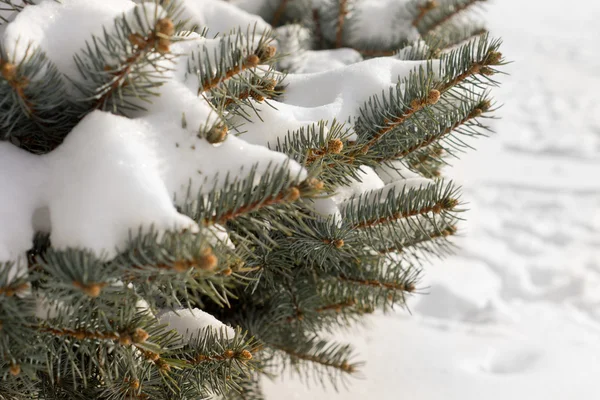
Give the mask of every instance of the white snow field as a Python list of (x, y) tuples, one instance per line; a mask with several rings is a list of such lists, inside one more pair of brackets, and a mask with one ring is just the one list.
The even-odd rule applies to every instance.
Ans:
[(504, 38), (503, 54), (515, 63), (506, 67), (503, 87), (494, 94), (504, 106), (498, 113), (502, 118), (494, 124), (497, 136), (476, 142), (477, 151), (468, 154), (447, 172), (464, 185), (464, 198), (470, 207), (456, 256), (426, 268), (424, 282), (428, 295), (416, 295), (409, 303), (412, 315), (405, 311), (370, 317), (367, 328), (341, 334), (338, 339), (353, 342), (361, 359), (366, 361), (360, 379), (353, 379), (340, 392), (314, 384), (308, 389), (295, 378), (263, 382), (269, 399), (424, 400), (454, 399), (467, 400), (555, 400), (600, 398), (600, 183), (600, 54), (598, 50), (600, 3), (589, 1), (572, 4), (554, 0), (498, 0), (485, 11), (493, 34)]

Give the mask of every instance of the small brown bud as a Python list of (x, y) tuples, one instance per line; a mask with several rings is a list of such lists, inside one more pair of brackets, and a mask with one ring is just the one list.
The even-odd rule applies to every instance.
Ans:
[(414, 292), (416, 288), (415, 284), (411, 282), (405, 285), (405, 291), (410, 292)]
[(265, 100), (264, 96), (257, 92), (251, 91), (250, 95), (254, 100), (258, 102), (262, 102)]
[(353, 368), (348, 362), (344, 361), (340, 366), (342, 370), (346, 371), (347, 372), (352, 372), (354, 370)]
[(228, 131), (226, 125), (215, 125), (207, 132), (206, 137), (207, 141), (212, 144), (220, 143), (224, 140), (226, 136)]
[(133, 334), (132, 335), (132, 339), (134, 343), (143, 343), (149, 338), (149, 334), (143, 329), (139, 327), (135, 329)]
[(457, 229), (455, 226), (450, 226), (443, 230), (442, 235), (446, 237), (452, 235), (456, 233)]
[(337, 239), (333, 241), (334, 246), (339, 249), (343, 247), (344, 245), (344, 241), (341, 239)]
[(123, 334), (119, 336), (118, 342), (123, 346), (128, 346), (132, 344), (132, 339), (130, 335), (128, 334)]
[(459, 203), (460, 202), (456, 199), (445, 199), (442, 205), (444, 209), (452, 209), (456, 207)]
[(270, 79), (265, 81), (264, 86), (265, 90), (269, 91), (273, 91), (275, 88), (277, 84), (277, 81), (273, 79)]
[(161, 34), (168, 36), (172, 36), (175, 32), (175, 28), (173, 23), (171, 19), (167, 18), (163, 18), (163, 19), (158, 20), (156, 26), (156, 31)]
[(244, 360), (251, 360), (253, 357), (251, 352), (247, 350), (243, 350), (243, 351), (239, 353), (239, 357)]
[(147, 355), (147, 356), (150, 361), (157, 362), (160, 358), (159, 354), (153, 352), (149, 352)]
[(200, 363), (206, 361), (208, 357), (205, 355), (200, 354), (195, 357), (195, 361), (196, 363)]
[(342, 141), (341, 140), (336, 138), (337, 139), (330, 140), (328, 143), (327, 148), (329, 152), (335, 154), (339, 154), (342, 150), (344, 146)]
[(483, 111), (483, 110), (479, 108), (474, 108), (469, 115), (470, 118), (476, 118), (482, 115)]
[(423, 100), (419, 99), (415, 99), (411, 101), (410, 106), (412, 110), (418, 110), (422, 108), (425, 103)]
[(95, 283), (83, 284), (79, 282), (75, 281), (74, 280), (73, 285), (87, 295), (92, 298), (95, 298), (99, 296), (102, 290), (102, 288), (106, 285), (103, 283)]
[(490, 101), (486, 99), (487, 100), (482, 101), (479, 108), (481, 108), (484, 112), (489, 110), (492, 106), (491, 102)]
[(223, 353), (223, 357), (229, 359), (234, 357), (235, 353), (231, 350), (227, 350)]
[(225, 276), (230, 276), (233, 272), (231, 268), (227, 268), (221, 272)]
[(170, 39), (164, 38), (159, 38), (156, 47), (157, 51), (162, 54), (167, 53), (170, 51), (170, 46), (171, 42)]
[(140, 48), (144, 47), (147, 45), (147, 41), (145, 40), (143, 36), (137, 33), (131, 33), (128, 37), (129, 42), (134, 46), (136, 46)]
[(438, 203), (437, 203), (433, 206), (432, 211), (436, 214), (437, 214), (441, 213), (442, 209), (442, 205)]
[(9, 370), (11, 375), (16, 377), (17, 376), (20, 374), (21, 370), (21, 368), (19, 364), (11, 364), (10, 368)]
[(285, 196), (285, 200), (291, 202), (298, 200), (301, 194), (300, 191), (297, 187), (292, 187), (290, 188), (289, 188)]
[(432, 89), (429, 93), (428, 95), (427, 102), (428, 105), (433, 105), (437, 103), (439, 101), (441, 94), (438, 90), (434, 89)]
[(426, 11), (429, 11), (437, 7), (438, 5), (438, 3), (434, 0), (428, 0), (423, 4), (422, 9)]
[(487, 58), (487, 63), (492, 65), (496, 65), (500, 63), (502, 59), (502, 53), (495, 51), (491, 51)]
[(6, 80), (11, 81), (16, 78), (16, 67), (13, 63), (5, 62), (1, 67), (1, 71), (2, 75)]
[(178, 260), (173, 263), (172, 269), (176, 271), (177, 272), (183, 272), (187, 271), (190, 267), (190, 263), (187, 261)]
[(258, 56), (255, 54), (250, 54), (246, 59), (246, 64), (251, 67), (255, 67), (259, 64), (260, 60), (259, 56)]
[(276, 53), (276, 48), (273, 46), (266, 46), (259, 49), (258, 50), (256, 54), (260, 59), (260, 61), (266, 61), (272, 58)]
[(218, 265), (218, 261), (217, 257), (213, 253), (211, 248), (207, 248), (203, 250), (202, 255), (198, 259), (197, 264), (197, 268), (208, 271), (214, 270), (214, 268)]
[(140, 385), (140, 383), (138, 379), (133, 379), (129, 384), (130, 387), (134, 390), (135, 390), (139, 389)]
[(317, 190), (322, 190), (324, 187), (324, 183), (316, 178), (310, 178), (306, 180), (306, 184), (312, 189)]
[(495, 73), (495, 71), (493, 69), (486, 66), (482, 66), (484, 67), (481, 67), (479, 72), (483, 75), (488, 76), (494, 75)]
[(158, 365), (161, 371), (165, 372), (169, 372), (171, 371), (171, 367), (165, 362), (160, 362)]

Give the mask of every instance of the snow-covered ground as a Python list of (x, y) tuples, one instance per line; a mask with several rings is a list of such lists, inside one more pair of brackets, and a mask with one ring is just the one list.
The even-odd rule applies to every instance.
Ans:
[(368, 328), (340, 335), (340, 339), (353, 342), (366, 365), (359, 380), (351, 380), (348, 388), (339, 392), (314, 386), (308, 390), (296, 379), (264, 383), (269, 399), (424, 400), (453, 399), (468, 400), (551, 400), (599, 398), (600, 354), (600, 100), (600, 54), (598, 50), (600, 2), (586, 1), (571, 5), (558, 0), (498, 0), (486, 9), (491, 32), (504, 38), (503, 53), (515, 63), (508, 66), (504, 86), (496, 92), (498, 101), (505, 104), (498, 114), (504, 119), (495, 123), (496, 137), (476, 142), (478, 150), (465, 156), (449, 173), (463, 184), (470, 208), (456, 256), (428, 268), (424, 283), (430, 294), (416, 297), (410, 301), (411, 315), (401, 310), (391, 315), (370, 317)]

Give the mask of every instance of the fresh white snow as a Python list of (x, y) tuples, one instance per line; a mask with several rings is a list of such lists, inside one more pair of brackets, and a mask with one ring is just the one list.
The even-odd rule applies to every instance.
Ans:
[(235, 335), (235, 330), (219, 321), (211, 315), (199, 309), (195, 308), (193, 309), (180, 309), (172, 311), (168, 311), (161, 314), (158, 317), (160, 324), (167, 324), (169, 329), (173, 329), (183, 336), (184, 340), (189, 341), (191, 338), (196, 337), (198, 332), (208, 328), (214, 330), (216, 334), (221, 334), (228, 339), (233, 339)]
[(408, 301), (412, 315), (403, 310), (387, 315), (374, 315), (367, 320), (368, 328), (341, 333), (335, 339), (353, 342), (361, 360), (367, 361), (359, 380), (350, 379), (348, 387), (337, 393), (331, 388), (324, 390), (314, 383), (308, 388), (295, 378), (263, 382), (269, 399), (356, 400), (372, 399), (381, 400), (413, 399), (426, 400), (560, 400), (597, 398), (600, 372), (600, 170), (600, 74), (600, 57), (597, 50), (599, 3), (588, 1), (569, 6), (561, 2), (504, 0), (488, 5), (485, 15), (493, 34), (504, 38), (503, 54), (515, 63), (505, 67), (510, 76), (502, 77), (503, 87), (494, 93), (503, 106), (497, 113), (503, 119), (493, 123), (498, 135), (473, 142), (478, 151), (468, 153), (445, 172), (465, 186), (464, 196), (470, 210), (456, 242), (459, 246), (458, 255), (426, 267), (422, 284), (428, 294), (417, 295)]

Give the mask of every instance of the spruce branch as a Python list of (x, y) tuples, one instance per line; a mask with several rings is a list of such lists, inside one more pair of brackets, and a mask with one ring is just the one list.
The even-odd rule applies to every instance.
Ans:
[(417, 235), (405, 241), (399, 241), (392, 245), (378, 250), (379, 254), (399, 253), (403, 253), (409, 251), (414, 248), (423, 245), (429, 246), (438, 241), (435, 239), (444, 239), (456, 233), (457, 229), (455, 225), (448, 225), (446, 228), (429, 233)]
[[(486, 1), (487, 0), (445, 0), (441, 2), (433, 2), (427, 1), (426, 3), (417, 5), (417, 9), (418, 13), (414, 20), (414, 24), (418, 29), (421, 36), (425, 36), (434, 31), (452, 19), (457, 15), (473, 7)], [(429, 5), (429, 3), (434, 3), (434, 6)]]
[[(267, 32), (256, 41), (254, 33), (243, 35), (239, 30), (237, 33), (221, 38), (214, 50), (214, 54), (210, 54), (207, 46), (203, 46), (198, 52), (192, 54), (188, 62), (188, 72), (194, 73), (198, 76), (200, 84), (198, 90), (198, 94), (216, 89), (223, 83), (235, 77), (239, 77), (245, 83), (251, 78), (262, 82), (261, 76), (254, 70), (261, 64), (269, 64), (275, 61), (276, 48), (271, 45), (272, 38)], [(245, 72), (250, 72), (250, 78), (243, 76)]]
[(167, 7), (167, 15), (155, 15), (149, 19), (145, 5), (135, 7), (133, 18), (129, 19), (124, 16), (115, 19), (113, 32), (105, 29), (101, 37), (93, 36), (81, 53), (75, 56), (75, 62), (83, 80), (73, 80), (73, 84), (79, 89), (83, 96), (83, 100), (89, 102), (89, 108), (107, 110), (122, 114), (132, 111), (143, 109), (143, 104), (159, 93), (155, 90), (166, 80), (165, 73), (171, 69), (171, 64), (177, 55), (170, 53), (170, 47), (175, 31), (175, 25), (171, 17), (172, 7)]
[(417, 7), (418, 13), (416, 17), (414, 18), (413, 22), (413, 26), (417, 27), (426, 14), (430, 11), (438, 7), (438, 3), (434, 0), (427, 0), (422, 4), (418, 4)]
[(388, 289), (386, 290), (402, 291), (411, 293), (415, 291), (416, 287), (413, 282), (405, 282), (385, 281), (374, 279), (364, 279), (342, 275), (338, 278), (344, 282), (348, 282), (353, 284), (370, 287)]
[(364, 194), (352, 199), (341, 210), (343, 218), (354, 229), (365, 229), (392, 222), (407, 219), (416, 216), (430, 216), (447, 213), (454, 210), (459, 203), (457, 196), (457, 188), (450, 182), (439, 181), (424, 187), (407, 189), (403, 187), (398, 193), (394, 188), (384, 195), (380, 192)]
[[(491, 101), (484, 97), (473, 101), (466, 100), (460, 104), (458, 108), (445, 114), (446, 117), (451, 116), (449, 121), (436, 121), (433, 119), (429, 121), (431, 123), (423, 122), (421, 126), (416, 126), (417, 131), (423, 130), (423, 135), (419, 135), (414, 137), (409, 137), (403, 140), (402, 147), (399, 151), (393, 154), (378, 158), (377, 162), (384, 162), (398, 159), (402, 159), (412, 154), (433, 144), (441, 141), (459, 128), (465, 126), (469, 127), (471, 122), (491, 109)], [(445, 126), (446, 122), (450, 125)], [(479, 127), (481, 125), (475, 124)]]
[(80, 108), (68, 100), (63, 80), (58, 71), (41, 50), (30, 47), (26, 49), (24, 57), (20, 60), (14, 60), (6, 51), (2, 45), (0, 45), (0, 115), (0, 140), (11, 140), (17, 145), (35, 153), (45, 153), (55, 148), (77, 122)]
[(380, 128), (370, 140), (352, 153), (353, 157), (359, 154), (366, 154), (370, 148), (376, 144), (383, 136), (404, 123), (413, 115), (427, 106), (435, 105), (440, 100), (440, 92), (435, 89), (431, 89), (425, 98), (413, 99), (410, 103), (409, 107), (402, 112), (397, 116), (391, 119), (386, 119), (384, 122), (384, 126)]
[(206, 196), (199, 194), (196, 201), (190, 203), (184, 208), (184, 212), (191, 217), (206, 226), (217, 224), (224, 224), (245, 215), (250, 214), (262, 209), (294, 203), (301, 198), (307, 198), (313, 196), (322, 189), (322, 184), (314, 178), (308, 178), (302, 181), (290, 175), (286, 162), (273, 168), (270, 164), (259, 179), (257, 175), (257, 166), (253, 167), (245, 179), (230, 181), (229, 175), (225, 179), (222, 190), (213, 190)]

